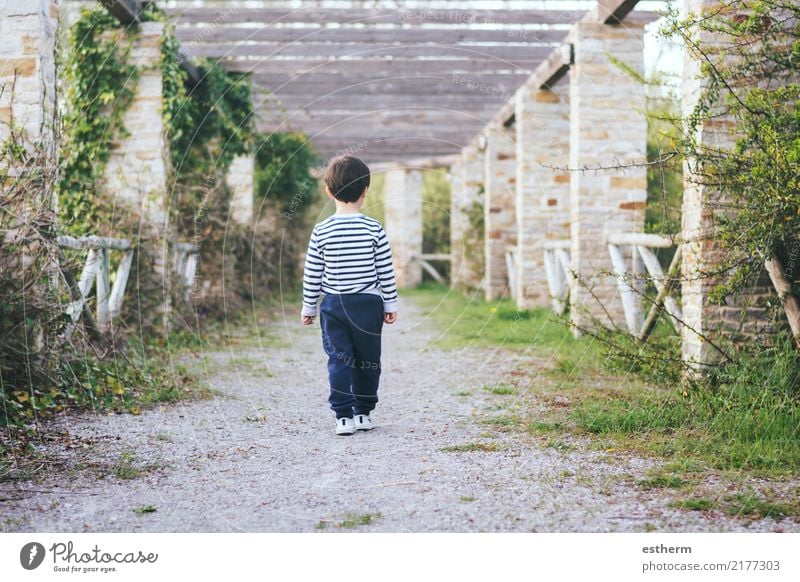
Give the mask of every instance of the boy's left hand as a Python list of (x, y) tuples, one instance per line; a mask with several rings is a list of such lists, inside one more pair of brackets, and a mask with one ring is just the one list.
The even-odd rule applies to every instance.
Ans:
[(384, 315), (384, 322), (387, 324), (392, 324), (396, 322), (397, 318), (397, 312), (385, 312)]
[(303, 324), (304, 325), (310, 325), (314, 322), (315, 316), (306, 316), (304, 315), (300, 317)]

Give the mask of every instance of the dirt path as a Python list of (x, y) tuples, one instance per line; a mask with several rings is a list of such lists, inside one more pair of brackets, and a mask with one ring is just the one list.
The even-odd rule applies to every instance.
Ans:
[[(292, 320), (280, 325), (283, 347), (238, 347), (206, 355), (209, 385), (221, 394), (216, 398), (161, 407), (138, 415), (99, 415), (60, 421), (60, 429), (70, 431), (77, 446), (53, 445), (47, 458), (64, 460), (67, 470), (59, 467), (35, 481), (0, 483), (0, 531), (337, 531), (355, 528), (359, 531), (763, 531), (800, 529), (797, 524), (766, 519), (749, 523), (719, 514), (671, 510), (669, 492), (640, 489), (629, 478), (644, 475), (654, 461), (621, 456), (610, 463), (607, 456), (580, 446), (562, 452), (516, 432), (489, 432), (478, 420), (497, 409), (496, 397), (480, 388), (497, 382), (512, 369), (536, 365), (534, 357), (505, 350), (471, 349), (444, 351), (426, 347), (436, 332), (414, 306), (403, 300), (399, 324), (386, 328), (384, 371), (375, 431), (336, 438), (326, 400), (326, 377), (318, 327), (302, 328)], [(476, 443), (488, 450), (454, 451), (447, 447), (473, 448)]]

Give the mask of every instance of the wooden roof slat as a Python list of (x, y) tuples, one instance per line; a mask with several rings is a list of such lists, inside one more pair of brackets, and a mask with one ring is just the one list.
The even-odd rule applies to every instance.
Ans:
[(445, 85), (452, 90), (457, 90), (461, 88), (468, 90), (467, 84), (490, 86), (507, 83), (520, 84), (520, 74), (510, 73), (495, 73), (455, 75), (447, 73), (434, 74), (430, 73), (410, 74), (397, 76), (386, 73), (379, 73), (374, 75), (316, 72), (312, 74), (291, 74), (285, 73), (257, 74), (252, 77), (254, 83), (263, 87), (267, 90), (280, 86), (295, 87), (335, 86), (348, 87), (353, 85), (377, 83), (398, 84), (409, 87), (427, 87), (433, 85)]
[(304, 23), (325, 24), (335, 23), (342, 24), (352, 23), (375, 24), (433, 24), (469, 26), (471, 22), (494, 24), (500, 26), (532, 23), (541, 24), (571, 24), (582, 18), (586, 12), (562, 10), (510, 10), (430, 9), (424, 8), (406, 9), (324, 8), (312, 5), (298, 9), (274, 8), (255, 8), (193, 7), (189, 6), (167, 9), (167, 13), (185, 23), (260, 23), (264, 25)]
[(409, 79), (398, 77), (383, 79), (365, 79), (360, 81), (322, 82), (291, 82), (279, 83), (268, 77), (259, 77), (259, 83), (267, 87), (271, 87), (276, 95), (326, 95), (330, 94), (347, 95), (365, 94), (376, 95), (395, 95), (399, 94), (418, 95), (483, 94), (509, 98), (519, 86), (519, 80), (515, 80), (513, 76), (494, 76), (493, 80), (481, 81), (472, 76), (464, 81), (456, 74), (451, 78), (440, 76), (416, 77)]
[(383, 73), (390, 75), (411, 74), (415, 75), (434, 74), (469, 73), (473, 74), (507, 72), (511, 74), (519, 74), (521, 83), (538, 65), (542, 60), (488, 60), (466, 59), (455, 60), (385, 59), (379, 60), (351, 59), (261, 59), (255, 60), (235, 59), (222, 61), (225, 68), (231, 71), (246, 72), (255, 74), (302, 74), (333, 73), (369, 75)]
[[(380, 107), (385, 108), (410, 106), (427, 107), (438, 107), (444, 109), (459, 109), (464, 106), (472, 108), (485, 104), (494, 102), (495, 104), (504, 102), (506, 98), (502, 95), (496, 96), (478, 93), (476, 94), (424, 95), (394, 94), (381, 96)], [(338, 107), (349, 110), (356, 108), (373, 108), (377, 105), (374, 95), (360, 94), (343, 96), (335, 94), (327, 95), (308, 95), (286, 94), (277, 93), (276, 96), (286, 109), (290, 111), (294, 108), (317, 109), (328, 109), (332, 110)]]
[(215, 58), (230, 57), (291, 57), (314, 58), (352, 57), (366, 60), (393, 57), (408, 59), (423, 57), (441, 60), (449, 58), (471, 60), (505, 60), (514, 62), (520, 60), (539, 60), (546, 57), (554, 48), (553, 44), (528, 46), (446, 45), (438, 44), (412, 45), (309, 43), (283, 44), (277, 43), (259, 43), (255, 44), (235, 43), (206, 43), (196, 44), (188, 43), (183, 45), (187, 53), (195, 57), (211, 57)]
[(444, 44), (460, 42), (472, 43), (479, 42), (557, 42), (563, 40), (568, 31), (563, 29), (533, 30), (520, 28), (486, 29), (442, 28), (435, 29), (425, 28), (377, 28), (371, 27), (357, 28), (277, 27), (267, 26), (260, 28), (218, 25), (208, 28), (193, 26), (179, 26), (176, 30), (177, 37), (182, 42), (223, 43), (241, 41), (250, 41), (288, 43), (326, 42), (343, 43), (396, 43), (403, 44), (435, 41)]

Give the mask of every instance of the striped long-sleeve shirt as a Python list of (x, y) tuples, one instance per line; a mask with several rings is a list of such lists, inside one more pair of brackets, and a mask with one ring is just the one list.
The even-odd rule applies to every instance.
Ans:
[(379, 222), (360, 213), (348, 214), (335, 214), (317, 224), (312, 231), (305, 262), (303, 281), (303, 300), (302, 315), (317, 315), (317, 303), (320, 293), (331, 294), (371, 293), (382, 296), (385, 312), (397, 312), (397, 292), (392, 263), (392, 254), (385, 231)]

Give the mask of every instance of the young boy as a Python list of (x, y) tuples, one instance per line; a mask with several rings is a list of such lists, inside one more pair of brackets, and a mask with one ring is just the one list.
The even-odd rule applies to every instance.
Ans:
[(326, 193), (336, 203), (336, 213), (316, 225), (311, 233), (304, 269), (301, 320), (304, 325), (312, 324), (317, 313), (317, 303), (320, 293), (324, 294), (319, 309), (323, 347), (328, 356), (328, 369), (330, 388), (329, 404), (336, 415), (336, 435), (352, 435), (357, 430), (369, 430), (374, 427), (369, 415), (378, 401), (377, 393), (380, 374), (381, 339), (382, 323), (393, 324), (397, 318), (397, 293), (392, 263), (392, 255), (386, 235), (380, 223), (360, 213), (370, 182), (370, 170), (362, 161), (352, 156), (341, 156), (330, 161), (325, 175)]

